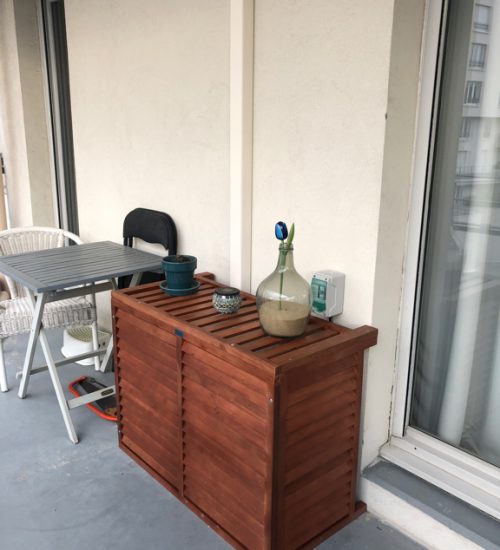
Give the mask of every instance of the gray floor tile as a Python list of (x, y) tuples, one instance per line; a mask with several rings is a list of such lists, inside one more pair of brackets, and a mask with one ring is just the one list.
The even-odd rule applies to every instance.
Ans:
[[(26, 400), (18, 399), (16, 393), (18, 382), (13, 378), (17, 365), (21, 365), (27, 337), (18, 337), (5, 340), (6, 357), (11, 391), (0, 395), (0, 550), (141, 550), (174, 549), (215, 550), (229, 548), (225, 542), (137, 465), (118, 449), (115, 425), (100, 419), (85, 407), (74, 410), (72, 416), (81, 442), (77, 445), (71, 444), (65, 430), (48, 374), (44, 373), (32, 377)], [(366, 514), (321, 545), (322, 549), (390, 549), (413, 550), (420, 547), (368, 514)], [(65, 384), (83, 374), (93, 374), (88, 367), (69, 365), (59, 370)], [(50, 341), (62, 341), (62, 335), (56, 331), (50, 331)], [(37, 365), (42, 361), (38, 352)]]

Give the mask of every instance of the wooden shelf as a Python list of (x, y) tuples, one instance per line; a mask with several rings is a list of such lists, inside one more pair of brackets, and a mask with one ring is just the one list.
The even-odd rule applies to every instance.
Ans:
[(119, 446), (236, 548), (275, 549), (312, 548), (364, 511), (363, 505), (355, 502), (361, 394), (364, 350), (376, 344), (377, 330), (367, 325), (354, 330), (312, 318), (304, 335), (293, 340), (267, 336), (260, 327), (254, 296), (242, 293), (242, 307), (237, 314), (221, 315), (214, 310), (211, 302), (214, 289), (219, 285), (208, 275), (195, 277), (202, 285), (195, 295), (180, 297), (168, 297), (156, 283), (114, 292), (112, 296), (119, 434)]

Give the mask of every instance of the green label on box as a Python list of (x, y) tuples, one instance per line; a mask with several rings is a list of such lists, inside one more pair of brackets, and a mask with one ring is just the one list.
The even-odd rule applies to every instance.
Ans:
[(325, 312), (326, 308), (326, 299), (327, 285), (326, 281), (321, 280), (316, 278), (313, 278), (311, 285), (313, 299), (312, 308), (319, 313)]

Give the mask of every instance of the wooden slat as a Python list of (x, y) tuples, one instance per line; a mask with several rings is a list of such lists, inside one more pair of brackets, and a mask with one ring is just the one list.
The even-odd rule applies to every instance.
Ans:
[(183, 395), (185, 400), (184, 407), (184, 411), (202, 411), (207, 421), (210, 420), (214, 423), (221, 429), (228, 429), (241, 434), (247, 440), (259, 448), (263, 448), (265, 443), (266, 427), (257, 417), (253, 417), (237, 407), (233, 406), (227, 401), (221, 402), (221, 399), (203, 391), (203, 387), (191, 385), (188, 380), (183, 379)]
[(148, 414), (152, 416), (167, 419), (164, 421), (175, 424), (178, 420), (178, 411), (175, 405), (175, 401), (171, 397), (160, 400), (159, 396), (160, 394), (153, 395), (140, 392), (132, 385), (122, 378), (119, 381), (118, 387), (120, 391), (120, 399), (123, 395), (123, 399), (131, 399), (139, 404)]
[(245, 343), (257, 340), (266, 336), (266, 335), (261, 327), (259, 327), (253, 330), (239, 334), (232, 334), (225, 336), (225, 340), (226, 340), (228, 344), (237, 346), (236, 345)]
[(238, 447), (237, 442), (231, 446), (229, 440), (218, 437), (213, 437), (199, 426), (186, 423), (184, 426), (184, 438), (186, 450), (189, 447), (197, 450), (197, 454), (203, 457), (202, 465), (206, 462), (210, 462), (216, 465), (219, 465), (220, 469), (235, 478), (240, 480), (241, 484), (245, 486), (249, 492), (260, 498), (265, 487), (266, 473), (265, 467), (252, 457), (247, 456), (246, 459), (242, 448)]
[(293, 433), (294, 431), (306, 426), (310, 425), (337, 414), (347, 414), (351, 411), (350, 406), (354, 406), (355, 400), (355, 394), (354, 390), (352, 392), (343, 394), (337, 399), (333, 401), (321, 404), (317, 409), (310, 408), (300, 417), (296, 417), (288, 420), (289, 428), (289, 433)]
[(242, 305), (237, 313), (229, 314), (222, 314), (214, 310), (209, 316), (199, 319), (190, 322), (195, 326), (203, 327), (206, 325), (210, 325), (211, 323), (230, 320), (234, 318), (243, 316), (248, 314), (252, 314), (256, 312), (255, 306), (250, 303), (248, 304)]
[(158, 340), (167, 344), (175, 348), (175, 336), (160, 328), (149, 323), (144, 322), (142, 319), (135, 317), (126, 312), (120, 312), (116, 314), (115, 321), (115, 325), (117, 329), (129, 330), (132, 334), (139, 331), (141, 338), (147, 337), (150, 340)]
[(260, 356), (269, 359), (275, 358), (285, 354), (296, 350), (300, 350), (314, 343), (323, 341), (332, 337), (331, 332), (323, 330), (319, 330), (301, 337), (295, 338), (283, 343), (276, 345), (272, 348), (268, 348), (259, 350), (257, 352)]
[[(300, 506), (291, 507), (286, 510), (286, 514), (287, 522), (290, 524), (305, 518), (304, 514), (319, 508), (332, 508), (332, 504), (335, 505), (338, 501), (349, 502), (350, 493), (350, 471), (337, 479), (335, 485), (325, 485), (317, 492), (309, 496), (309, 498), (300, 502)], [(314, 495), (314, 499), (310, 498)]]
[(313, 435), (329, 429), (333, 426), (338, 426), (338, 429), (341, 430), (351, 425), (354, 420), (355, 422), (355, 408), (352, 404), (345, 410), (341, 412), (343, 413), (336, 416), (329, 415), (312, 424), (306, 424), (297, 429), (298, 428), (292, 430), (287, 433), (287, 443), (289, 446), (297, 444)]
[(118, 328), (117, 333), (119, 339), (117, 346), (120, 350), (125, 349), (130, 354), (136, 357), (142, 363), (148, 364), (158, 370), (162, 370), (173, 372), (175, 363), (175, 348), (165, 343), (150, 340), (146, 337), (141, 339), (139, 334), (125, 333)]
[(118, 371), (119, 375), (119, 382), (124, 379), (139, 391), (145, 394), (156, 394), (164, 399), (170, 399), (175, 402), (177, 398), (177, 392), (175, 386), (173, 376), (165, 376), (165, 371), (145, 367), (131, 359), (124, 350), (120, 350)]
[(246, 510), (251, 510), (262, 524), (264, 515), (263, 499), (264, 485), (255, 473), (250, 479), (243, 478), (240, 473), (227, 464), (224, 458), (230, 455), (216, 459), (210, 447), (203, 446), (194, 439), (187, 437), (186, 442), (187, 455), (184, 461), (185, 479), (185, 489), (189, 490), (193, 477), (202, 477), (209, 480), (213, 486), (212, 490), (216, 492), (219, 486), (225, 488), (224, 493), (234, 501), (244, 500)]
[(184, 361), (184, 372), (186, 377), (214, 394), (218, 394), (228, 401), (258, 417), (265, 419), (268, 417), (268, 403), (264, 396), (259, 395), (233, 380), (225, 378), (221, 379), (217, 376), (217, 372), (203, 365), (197, 365), (187, 356)]
[(198, 363), (207, 365), (220, 373), (221, 377), (225, 377), (232, 378), (247, 387), (251, 390), (258, 394), (262, 394), (270, 398), (271, 392), (269, 385), (260, 378), (256, 376), (252, 376), (245, 372), (239, 369), (239, 365), (232, 364), (225, 360), (220, 358), (213, 354), (203, 350), (196, 346), (184, 341), (183, 345), (186, 361), (189, 361), (188, 356), (192, 356)]
[(143, 356), (139, 357), (140, 352), (135, 346), (131, 346), (123, 341), (116, 348), (117, 362), (119, 366), (118, 370), (121, 376), (125, 371), (132, 376), (136, 374), (141, 377), (147, 382), (157, 384), (163, 387), (167, 387), (172, 391), (176, 392), (176, 377), (170, 366), (164, 363), (159, 363), (151, 358), (149, 359), (147, 354), (143, 354)]
[(171, 414), (162, 414), (157, 410), (153, 409), (133, 396), (125, 394), (129, 390), (124, 390), (123, 386), (118, 387), (124, 398), (120, 398), (123, 410), (121, 412), (122, 424), (126, 424), (128, 420), (144, 427), (148, 432), (152, 431), (152, 425), (158, 424), (158, 427), (153, 432), (159, 436), (168, 439), (169, 446), (175, 442), (171, 439), (174, 438), (176, 422), (178, 422), (178, 416)]
[(342, 336), (332, 335), (322, 339), (318, 342), (315, 342), (297, 349), (293, 349), (270, 359), (274, 363), (278, 365), (283, 365), (289, 362), (294, 362), (304, 358), (309, 357), (316, 353), (326, 350), (328, 350), (335, 344), (335, 340)]
[[(287, 446), (287, 468), (290, 469), (303, 461), (316, 456), (323, 450), (327, 449), (333, 452), (340, 442), (353, 438), (354, 428), (353, 424), (337, 429), (337, 424), (335, 421), (326, 429), (314, 433), (307, 438), (302, 440), (296, 444)], [(351, 418), (354, 422), (354, 417)]]
[(201, 325), (196, 326), (202, 326), (203, 329), (210, 333), (216, 333), (226, 328), (234, 327), (239, 324), (257, 320), (258, 319), (258, 315), (256, 311), (239, 315), (231, 316), (231, 318), (226, 318), (215, 320), (210, 323), (206, 323), (206, 320), (203, 321)]
[[(156, 307), (161, 307), (164, 305), (179, 303), (184, 303), (189, 300), (189, 296), (170, 296), (164, 292), (161, 288), (156, 288), (141, 296), (136, 296), (136, 299), (146, 304)], [(196, 293), (196, 296), (211, 296), (214, 290), (206, 285), (202, 285)]]
[(329, 403), (334, 403), (349, 394), (353, 400), (352, 392), (356, 390), (356, 380), (353, 376), (344, 380), (344, 381), (336, 385), (328, 386), (321, 392), (314, 393), (314, 399), (303, 400), (289, 407), (287, 417), (292, 423), (295, 418), (307, 415), (311, 409), (316, 409), (325, 406)]
[[(296, 458), (293, 463), (287, 464), (286, 483), (292, 483), (307, 476), (314, 475), (323, 468), (332, 463), (338, 456), (342, 456), (352, 448), (354, 441), (353, 429), (348, 437), (344, 437), (336, 441), (332, 441), (322, 442), (322, 448), (318, 448), (317, 453), (313, 453), (306, 457)], [(329, 443), (331, 446), (324, 448)]]
[(192, 295), (183, 297), (183, 299), (178, 301), (167, 301), (161, 306), (161, 310), (173, 314), (171, 315), (179, 316), (184, 313), (188, 313), (207, 306), (211, 306), (212, 300), (212, 294), (204, 294), (200, 295), (197, 293)]
[(196, 429), (198, 434), (203, 436), (210, 441), (212, 440), (222, 447), (231, 451), (239, 461), (247, 464), (249, 468), (260, 474), (264, 477), (266, 472), (267, 450), (260, 445), (255, 443), (249, 436), (248, 433), (237, 430), (233, 426), (223, 425), (209, 415), (203, 417), (203, 409), (198, 408), (195, 404), (186, 403), (186, 407), (183, 412), (184, 426), (184, 431), (189, 434), (189, 429)]
[(287, 494), (285, 502), (285, 510), (307, 509), (309, 503), (317, 501), (318, 495), (321, 495), (325, 488), (328, 488), (328, 491), (333, 491), (342, 482), (341, 478), (349, 476), (352, 471), (352, 465), (345, 461), (329, 471), (327, 474), (291, 494)]
[(291, 352), (292, 355), (285, 354), (272, 361), (277, 365), (284, 367), (281, 371), (287, 371), (295, 369), (300, 369), (305, 366), (316, 363), (324, 356), (330, 359), (330, 361), (337, 361), (355, 354), (376, 344), (377, 340), (377, 330), (372, 327), (367, 326), (363, 326), (348, 332), (341, 333), (331, 341), (331, 347), (322, 347), (323, 342), (309, 346), (298, 352)]
[(200, 508), (209, 511), (208, 515), (246, 548), (253, 549), (264, 548), (263, 532), (251, 528), (246, 522), (246, 518), (239, 518), (232, 509), (217, 501), (214, 497), (199, 486), (192, 486), (186, 494), (186, 497)]
[(175, 357), (175, 336), (172, 344), (169, 343), (170, 341), (156, 339), (146, 332), (142, 330), (141, 331), (139, 325), (136, 329), (132, 324), (119, 319), (116, 324), (117, 337), (123, 340), (122, 345), (125, 344), (138, 350), (140, 356), (145, 352), (157, 363), (163, 360), (167, 361), (171, 359), (170, 363)]
[[(262, 333), (262, 336), (249, 342), (245, 342), (240, 345), (241, 348), (250, 351), (257, 352), (266, 349), (271, 349), (276, 347), (281, 348), (281, 345), (283, 345), (283, 339), (281, 338), (266, 335), (265, 333)], [(314, 333), (323, 330), (314, 324), (309, 324), (303, 334), (306, 335)]]
[(189, 322), (191, 326), (197, 326), (194, 324), (196, 321), (203, 320), (209, 318), (213, 316), (215, 311), (213, 307), (209, 303), (203, 309), (195, 311), (195, 312), (181, 315), (184, 322)]
[(321, 532), (348, 515), (350, 502), (348, 497), (351, 491), (350, 485), (345, 487), (344, 491), (339, 493), (334, 500), (330, 498), (314, 507), (312, 507), (304, 512), (300, 522), (289, 522), (288, 526), (286, 539), (287, 543), (295, 547), (299, 547), (310, 539), (315, 535)]
[(171, 392), (176, 392), (176, 374), (169, 368), (165, 364), (164, 368), (149, 362), (145, 362), (135, 356), (131, 352), (135, 352), (135, 349), (127, 349), (123, 344), (116, 348), (117, 366), (117, 372), (121, 376), (128, 376), (129, 379), (139, 377), (147, 384), (151, 385), (154, 384), (158, 386), (158, 389), (163, 388)]
[(350, 463), (352, 469), (353, 467), (351, 453), (348, 451), (333, 458), (330, 462), (310, 473), (290, 482), (285, 485), (285, 493), (287, 496), (299, 491), (301, 491), (309, 485), (321, 486), (322, 478), (327, 476), (327, 474), (335, 470), (339, 466), (345, 463)]
[(157, 460), (167, 468), (171, 473), (173, 478), (177, 475), (178, 467), (177, 469), (178, 455), (176, 454), (177, 446), (165, 444), (165, 441), (157, 439), (155, 434), (149, 432), (139, 425), (133, 422), (124, 425), (122, 435), (127, 437), (138, 445), (151, 456)]
[[(192, 355), (185, 353), (183, 358), (184, 364), (184, 368), (199, 375), (216, 382), (242, 396), (244, 401), (250, 401), (257, 407), (262, 410), (268, 410), (272, 408), (268, 398), (265, 392), (255, 390), (255, 384), (251, 385), (245, 382), (250, 377), (240, 376), (242, 377), (235, 376), (235, 372), (242, 374), (225, 362), (221, 361), (221, 368), (214, 367), (210, 362), (201, 362)], [(267, 389), (266, 385), (262, 383), (262, 388)], [(262, 381), (258, 380), (259, 384)]]
[(227, 338), (236, 335), (251, 331), (259, 327), (260, 327), (260, 322), (256, 320), (255, 321), (251, 321), (244, 323), (238, 323), (231, 327), (217, 332), (215, 336), (222, 338)]
[(149, 465), (153, 469), (158, 473), (158, 475), (167, 481), (177, 489), (178, 479), (176, 473), (169, 470), (168, 468), (170, 464), (159, 461), (145, 450), (133, 439), (124, 434), (121, 437), (122, 443), (128, 447), (135, 454)]
[(335, 367), (331, 364), (325, 367), (320, 367), (323, 375), (319, 381), (313, 372), (308, 371), (308, 376), (299, 378), (303, 382), (299, 385), (293, 383), (293, 377), (289, 377), (290, 383), (290, 390), (289, 403), (291, 407), (303, 400), (314, 400), (316, 395), (325, 391), (328, 391), (330, 387), (341, 383), (347, 379), (353, 378), (352, 368), (353, 364), (352, 357), (343, 362), (343, 369), (341, 364)]

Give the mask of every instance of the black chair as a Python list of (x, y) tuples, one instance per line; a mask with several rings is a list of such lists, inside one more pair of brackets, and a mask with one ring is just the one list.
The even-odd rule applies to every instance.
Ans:
[[(177, 254), (177, 233), (175, 224), (171, 216), (163, 212), (142, 208), (136, 208), (127, 214), (124, 220), (123, 229), (124, 246), (134, 247), (134, 238), (138, 238), (146, 242), (154, 244), (160, 244), (167, 250), (169, 255)], [(146, 272), (141, 276), (141, 284), (146, 283), (160, 281), (164, 279), (164, 273)], [(118, 282), (119, 288), (125, 288), (129, 286), (131, 277), (121, 277)]]

